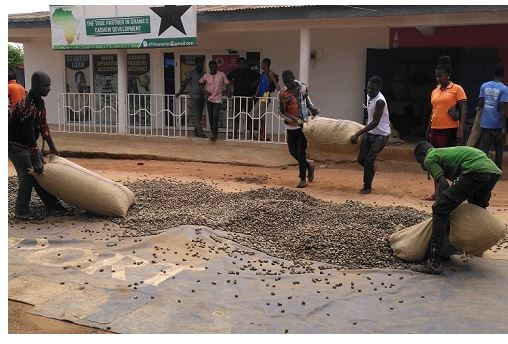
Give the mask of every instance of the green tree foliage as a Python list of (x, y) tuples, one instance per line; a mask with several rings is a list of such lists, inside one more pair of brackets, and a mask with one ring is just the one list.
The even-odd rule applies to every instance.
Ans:
[(24, 59), (24, 54), (22, 49), (14, 45), (10, 44), (8, 44), (8, 67), (14, 69), (18, 67), (19, 65), (23, 63)]

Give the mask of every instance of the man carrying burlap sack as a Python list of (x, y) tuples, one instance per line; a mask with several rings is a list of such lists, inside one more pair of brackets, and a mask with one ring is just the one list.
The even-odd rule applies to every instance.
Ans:
[[(430, 254), (426, 266), (415, 268), (418, 272), (433, 274), (438, 274), (442, 273), (441, 260), (444, 243), (447, 237), (450, 224), (450, 213), (466, 200), (470, 203), (484, 208), (488, 206), (492, 191), (502, 172), (483, 152), (475, 148), (463, 146), (440, 148), (435, 148), (427, 141), (419, 141), (414, 148), (414, 157), (421, 165), (423, 169), (431, 174), (438, 186), (438, 197), (432, 208), (433, 213), (432, 232), (430, 242)], [(447, 179), (453, 182), (450, 186)]]
[(376, 169), (375, 160), (384, 147), (391, 132), (390, 125), (388, 107), (385, 99), (383, 95), (380, 91), (382, 86), (382, 79), (378, 76), (373, 76), (368, 80), (367, 91), (367, 103), (366, 107), (368, 115), (368, 122), (366, 126), (351, 136), (350, 140), (352, 144), (356, 144), (360, 136), (364, 135), (361, 142), (360, 151), (357, 161), (364, 169), (364, 174), (363, 178), (364, 186), (359, 192), (361, 194), (369, 194), (372, 190), (372, 183)]
[(29, 210), (32, 188), (34, 188), (49, 212), (66, 210), (54, 196), (50, 194), (39, 185), (28, 171), (32, 170), (36, 173), (42, 173), (44, 169), (42, 158), (42, 154), (37, 146), (37, 140), (40, 134), (48, 144), (52, 154), (60, 155), (52, 140), (46, 118), (46, 111), (43, 97), (47, 96), (50, 90), (51, 80), (45, 72), (35, 72), (31, 78), (32, 87), (27, 96), (16, 105), (9, 117), (8, 124), (8, 156), (15, 168), (17, 173), (19, 184), (18, 192), (15, 204), (15, 217), (22, 219), (28, 219), (33, 217)]
[(285, 118), (285, 122), (287, 131), (287, 142), (290, 154), (299, 162), (299, 173), (300, 181), (297, 187), (302, 188), (307, 187), (307, 177), (309, 182), (314, 181), (314, 165), (308, 162), (306, 154), (307, 142), (302, 129), (303, 123), (310, 116), (314, 116), (319, 114), (319, 110), (313, 105), (308, 96), (308, 90), (306, 85), (295, 79), (294, 72), (287, 70), (282, 73), (282, 77), (285, 87), (279, 92), (280, 108), (281, 115)]

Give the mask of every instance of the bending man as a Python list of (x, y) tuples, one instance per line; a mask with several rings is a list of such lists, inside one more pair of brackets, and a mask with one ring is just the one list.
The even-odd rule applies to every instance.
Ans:
[(47, 96), (50, 90), (51, 80), (49, 76), (43, 72), (36, 72), (32, 75), (31, 82), (32, 86), (27, 96), (16, 105), (8, 120), (8, 156), (16, 169), (19, 185), (15, 206), (15, 217), (28, 220), (32, 216), (29, 210), (32, 188), (34, 188), (44, 204), (48, 212), (66, 210), (55, 197), (43, 189), (29, 172), (32, 168), (37, 173), (42, 173), (44, 169), (42, 158), (42, 154), (37, 146), (37, 140), (40, 135), (47, 142), (52, 154), (60, 155), (52, 140), (46, 118), (46, 111), (43, 97)]
[[(419, 141), (414, 148), (414, 157), (421, 165), (423, 169), (431, 174), (438, 186), (438, 197), (432, 208), (433, 214), (432, 233), (430, 243), (430, 255), (425, 266), (417, 271), (432, 274), (440, 274), (444, 243), (447, 239), (450, 223), (450, 213), (466, 200), (470, 203), (484, 208), (488, 206), (492, 191), (502, 172), (481, 150), (471, 147), (461, 146), (442, 148), (434, 148), (428, 141)], [(447, 179), (454, 182), (449, 186)]]

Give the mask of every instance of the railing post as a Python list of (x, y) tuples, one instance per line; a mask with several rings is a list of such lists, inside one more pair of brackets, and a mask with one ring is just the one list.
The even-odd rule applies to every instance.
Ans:
[(58, 129), (59, 133), (61, 131), (60, 128), (60, 108), (61, 110), (60, 103), (60, 93), (58, 93), (57, 95), (57, 99), (58, 115)]
[(117, 97), (117, 114), (118, 120), (117, 124), (118, 128), (118, 133), (124, 136), (126, 132), (127, 96), (127, 55), (126, 50), (117, 50), (118, 75), (118, 79), (117, 86), (118, 84)]

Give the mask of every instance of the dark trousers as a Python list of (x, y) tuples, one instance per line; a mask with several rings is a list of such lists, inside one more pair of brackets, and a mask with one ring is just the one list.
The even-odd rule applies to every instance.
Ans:
[(364, 188), (369, 189), (372, 187), (372, 183), (375, 173), (375, 162), (377, 155), (381, 152), (385, 145), (387, 141), (388, 136), (379, 135), (375, 135), (368, 133), (363, 135), (361, 140), (360, 151), (358, 157), (358, 163), (364, 167), (364, 175), (363, 180), (364, 184)]
[(201, 124), (201, 117), (204, 109), (205, 103), (205, 99), (203, 98), (191, 98), (190, 101), (190, 111), (193, 119), (194, 125), (194, 130), (196, 134), (199, 134), (204, 133), (203, 132)]
[(491, 193), (500, 175), (489, 173), (471, 173), (459, 177), (449, 188), (442, 193), (432, 207), (433, 213), (433, 220), (431, 240), (431, 258), (440, 257), (442, 252), (444, 242), (447, 240), (447, 236), (450, 224), (450, 213), (460, 205), (463, 201), (468, 200), (469, 203), (485, 208), (489, 205), (489, 201), (491, 197)]
[(209, 121), (212, 133), (213, 136), (217, 137), (218, 135), (219, 117), (222, 104), (223, 103), (214, 103), (207, 100), (206, 102), (207, 106), (207, 110), (209, 118)]
[(14, 145), (9, 144), (8, 153), (9, 160), (13, 163), (17, 173), (19, 184), (17, 196), (15, 204), (15, 215), (21, 215), (29, 212), (29, 205), (31, 198), (32, 189), (33, 187), (48, 210), (60, 204), (57, 198), (50, 194), (39, 185), (32, 175), (28, 173), (29, 169), (33, 169), (30, 154), (28, 150)]
[(299, 129), (287, 130), (287, 142), (290, 154), (298, 161), (299, 165), (299, 176), (301, 180), (306, 180), (306, 174), (309, 164), (306, 158), (307, 141), (303, 132), (301, 128)]
[(494, 147), (495, 151), (495, 164), (502, 170), (503, 154), (503, 147), (504, 141), (503, 143), (501, 137), (502, 129), (489, 129), (481, 128), (481, 136), (479, 142), (478, 148), (484, 152), (488, 155), (491, 143), (493, 142)]

